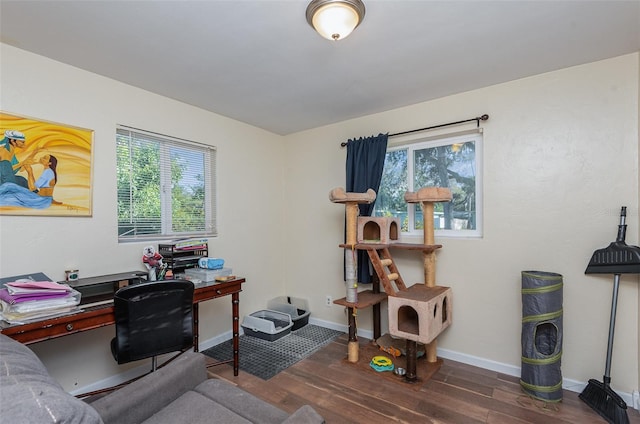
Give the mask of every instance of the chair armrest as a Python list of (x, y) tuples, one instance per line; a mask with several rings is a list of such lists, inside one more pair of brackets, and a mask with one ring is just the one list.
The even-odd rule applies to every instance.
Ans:
[(105, 424), (116, 424), (139, 423), (145, 420), (180, 396), (187, 391), (191, 390), (207, 378), (204, 356), (200, 353), (190, 352), (185, 352), (167, 365), (115, 391), (92, 402), (91, 406), (97, 410)]
[(324, 424), (325, 422), (324, 418), (317, 413), (312, 407), (308, 405), (304, 405), (297, 410), (284, 421), (283, 424)]

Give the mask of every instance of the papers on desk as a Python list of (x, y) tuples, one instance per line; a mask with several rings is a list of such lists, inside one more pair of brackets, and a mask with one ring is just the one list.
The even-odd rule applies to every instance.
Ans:
[(42, 274), (38, 274), (39, 281), (35, 281), (28, 278), (21, 278), (14, 281), (6, 281), (0, 291), (0, 318), (11, 324), (23, 324), (34, 321), (79, 312), (80, 293), (67, 285), (41, 278)]
[(17, 280), (19, 281), (6, 283), (4, 288), (0, 290), (0, 299), (12, 304), (33, 300), (46, 300), (55, 298), (66, 297), (73, 290), (68, 286), (50, 281), (37, 281)]

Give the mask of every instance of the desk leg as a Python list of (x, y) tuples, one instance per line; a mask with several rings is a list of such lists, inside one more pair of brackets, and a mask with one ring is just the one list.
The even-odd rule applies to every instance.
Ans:
[(233, 362), (234, 376), (238, 376), (239, 368), (239, 293), (232, 293), (232, 313), (233, 321), (232, 325), (233, 331)]
[(193, 306), (192, 311), (193, 321), (194, 343), (194, 352), (198, 352), (199, 350), (199, 303), (194, 303)]

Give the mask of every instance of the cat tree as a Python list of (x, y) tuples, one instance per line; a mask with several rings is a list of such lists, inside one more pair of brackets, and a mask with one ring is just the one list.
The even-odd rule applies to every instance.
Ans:
[[(387, 217), (357, 217), (358, 209), (358, 202), (374, 202), (376, 193), (370, 190), (366, 193), (347, 193), (341, 188), (332, 190), (329, 197), (332, 202), (346, 204), (347, 224), (346, 230), (347, 236), (346, 243), (339, 246), (345, 248), (345, 264), (350, 251), (363, 250), (367, 252), (380, 283), (384, 289), (384, 293), (379, 293), (379, 284), (374, 284), (373, 291), (357, 292), (355, 297), (348, 292), (346, 298), (333, 302), (347, 307), (349, 311), (349, 361), (356, 363), (358, 359), (355, 315), (358, 308), (372, 306), (379, 308), (379, 303), (388, 297), (389, 331), (392, 336), (406, 339), (407, 372), (404, 378), (408, 381), (415, 381), (417, 377), (416, 369), (417, 343), (426, 344), (426, 360), (430, 364), (428, 375), (424, 378), (429, 378), (440, 366), (436, 352), (436, 337), (451, 324), (452, 309), (450, 288), (435, 285), (436, 250), (443, 246), (434, 244), (434, 203), (451, 201), (452, 196), (449, 189), (436, 187), (426, 187), (414, 192), (407, 192), (404, 199), (409, 203), (419, 203), (422, 209), (424, 222), (424, 244), (399, 243), (398, 238), (400, 231), (400, 223), (397, 218)], [(417, 283), (407, 288), (389, 250), (391, 248), (422, 251), (423, 255), (424, 275), (424, 283)], [(376, 309), (374, 309), (374, 339), (380, 337), (379, 324), (379, 313), (376, 327)], [(347, 277), (356, 278), (347, 269)], [(357, 280), (351, 288), (357, 288)]]

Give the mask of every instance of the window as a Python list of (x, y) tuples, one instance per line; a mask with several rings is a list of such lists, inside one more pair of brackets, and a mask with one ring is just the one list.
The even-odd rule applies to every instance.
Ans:
[(116, 131), (117, 157), (117, 195), (118, 233), (119, 241), (199, 236), (217, 236), (215, 200), (215, 173), (216, 149), (212, 147), (166, 136), (121, 126)]
[(482, 136), (479, 132), (472, 134), (435, 139), (421, 139), (388, 147), (381, 184), (375, 204), (374, 216), (392, 216), (400, 218), (402, 232), (408, 235), (423, 235), (424, 222), (420, 204), (407, 204), (404, 199), (405, 191), (416, 191), (423, 187), (431, 186), (446, 187), (452, 191), (453, 198), (451, 202), (435, 203), (434, 226), (437, 236), (481, 236), (481, 168)]

